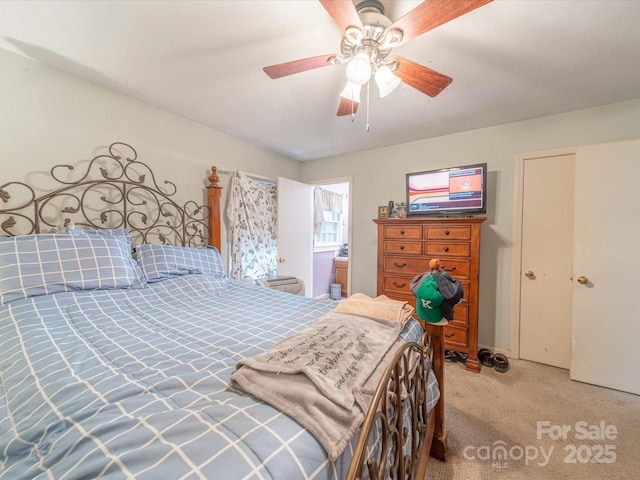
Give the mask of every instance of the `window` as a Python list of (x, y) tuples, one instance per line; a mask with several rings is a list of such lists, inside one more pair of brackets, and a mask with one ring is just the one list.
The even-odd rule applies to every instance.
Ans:
[(348, 208), (344, 208), (348, 201), (347, 198), (348, 184), (333, 184), (322, 187), (316, 186), (314, 190), (314, 251), (318, 252), (335, 250), (336, 251), (347, 241), (345, 237), (345, 229), (348, 222)]
[(323, 222), (320, 234), (315, 236), (314, 239), (315, 247), (334, 247), (342, 245), (343, 233), (343, 214), (324, 210), (323, 213)]

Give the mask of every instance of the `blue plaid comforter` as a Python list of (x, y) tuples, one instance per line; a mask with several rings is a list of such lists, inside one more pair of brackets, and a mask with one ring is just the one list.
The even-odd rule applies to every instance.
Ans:
[[(157, 480), (170, 479), (344, 479), (357, 437), (336, 462), (330, 462), (317, 440), (292, 419), (263, 402), (227, 390), (236, 362), (264, 351), (278, 341), (301, 330), (335, 307), (335, 302), (300, 297), (230, 280), (215, 280), (202, 275), (185, 275), (137, 289), (52, 294), (15, 301), (0, 308), (0, 479), (49, 479), (128, 478)], [(423, 329), (412, 319), (401, 334), (407, 341), (419, 341)], [(433, 396), (439, 395), (432, 376)]]

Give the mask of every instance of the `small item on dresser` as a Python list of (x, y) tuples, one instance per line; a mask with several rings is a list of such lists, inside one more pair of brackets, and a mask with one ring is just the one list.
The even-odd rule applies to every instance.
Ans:
[(397, 213), (396, 205), (394, 201), (389, 201), (388, 205), (389, 209), (389, 218), (398, 218)]
[(407, 214), (406, 207), (406, 203), (402, 203), (398, 202), (399, 203), (396, 203), (397, 214), (397, 218), (401, 219), (406, 218)]

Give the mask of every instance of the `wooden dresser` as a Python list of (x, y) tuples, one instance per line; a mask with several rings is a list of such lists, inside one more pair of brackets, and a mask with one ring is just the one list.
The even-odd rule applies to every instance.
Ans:
[(377, 295), (385, 295), (391, 298), (408, 301), (415, 307), (415, 298), (410, 289), (410, 281), (414, 276), (429, 270), (429, 259), (439, 258), (443, 270), (461, 281), (464, 289), (464, 300), (454, 308), (454, 319), (445, 327), (444, 338), (444, 348), (467, 354), (466, 368), (476, 372), (480, 370), (478, 359), (478, 315), (480, 228), (486, 217), (463, 217), (459, 218), (432, 218), (374, 219), (378, 226), (378, 250)]

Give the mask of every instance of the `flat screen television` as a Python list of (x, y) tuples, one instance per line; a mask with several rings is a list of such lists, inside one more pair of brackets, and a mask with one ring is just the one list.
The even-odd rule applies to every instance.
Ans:
[(468, 216), (486, 213), (486, 187), (487, 163), (478, 164), (411, 173), (406, 174), (406, 207), (408, 216)]

